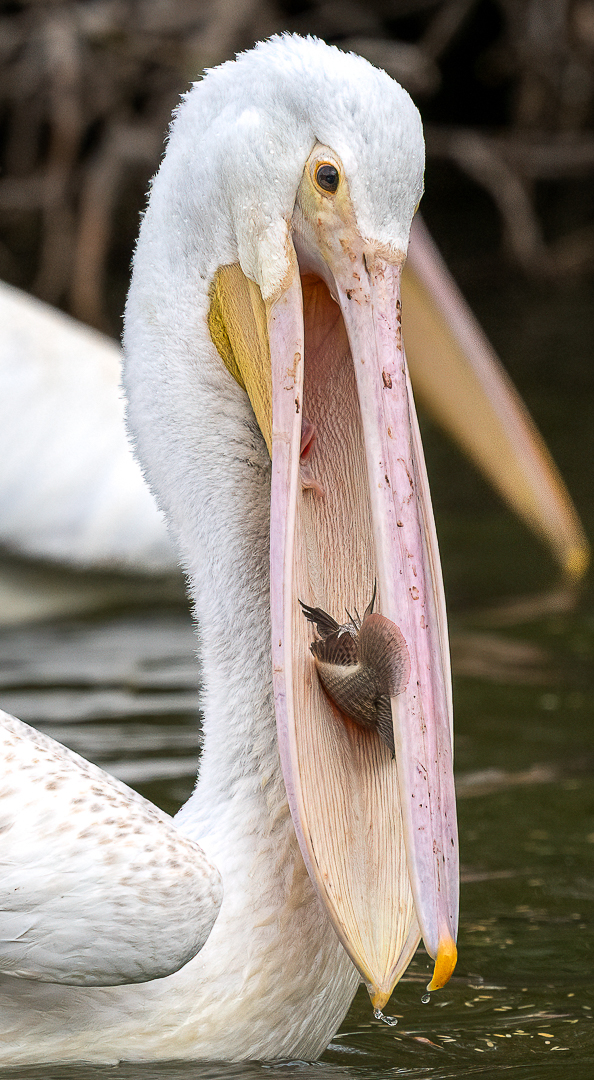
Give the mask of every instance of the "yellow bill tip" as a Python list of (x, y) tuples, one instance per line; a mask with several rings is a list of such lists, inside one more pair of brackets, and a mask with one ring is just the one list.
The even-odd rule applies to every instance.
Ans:
[(453, 938), (449, 937), (440, 939), (433, 975), (431, 981), (427, 987), (427, 991), (434, 991), (443, 987), (449, 980), (454, 970), (457, 960), (457, 949)]
[(373, 988), (368, 988), (370, 995), (372, 1005), (374, 1009), (382, 1010), (387, 1003), (391, 995), (391, 990), (387, 991), (372, 987)]
[(571, 548), (566, 555), (564, 569), (566, 577), (573, 583), (579, 582), (584, 576), (588, 568), (590, 560), (590, 552), (586, 546), (577, 547)]

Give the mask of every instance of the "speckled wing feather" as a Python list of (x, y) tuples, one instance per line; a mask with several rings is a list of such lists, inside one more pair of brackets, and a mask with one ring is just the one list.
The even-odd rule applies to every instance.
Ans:
[(307, 620), (314, 624), (318, 633), (323, 639), (336, 632), (340, 629), (340, 625), (329, 614), (319, 607), (313, 608), (299, 601), (303, 612)]
[(348, 630), (342, 629), (341, 632), (330, 633), (324, 640), (314, 640), (310, 646), (312, 654), (319, 660), (329, 664), (349, 666), (359, 663), (359, 650), (357, 637)]
[(194, 956), (203, 945), (216, 919), (222, 898), (221, 878), (199, 846), (178, 831), (169, 817), (131, 789), (46, 736), (0, 710), (0, 971), (19, 977), (73, 985), (96, 986), (146, 981), (172, 974)]

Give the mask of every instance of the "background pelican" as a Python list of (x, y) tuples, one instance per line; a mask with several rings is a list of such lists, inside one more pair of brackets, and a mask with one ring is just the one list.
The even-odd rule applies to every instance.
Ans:
[[(340, 822), (320, 822), (310, 798), (321, 786), (299, 787), (304, 745), (283, 701), (303, 692), (304, 620), (291, 627), (293, 603), (290, 521), (295, 500), (299, 503), (295, 573), (301, 589), (319, 590), (337, 603), (361, 592), (377, 565), (381, 608), (394, 616), (399, 606), (390, 545), (398, 534), (385, 527), (400, 460), (411, 485), (394, 526), (408, 536), (407, 589), (431, 622), (431, 693), (437, 712), (438, 773), (430, 789), (443, 812), (429, 824), (452, 843), (445, 628), (432, 526), (413, 410), (411, 444), (397, 428), (383, 428), (382, 459), (370, 462), (370, 504), (352, 528), (361, 563), (345, 561), (349, 572), (319, 563), (309, 583), (299, 556), (323, 521), (313, 495), (299, 494), (300, 355), (281, 351), (300, 334), (295, 317), (299, 280), (282, 207), (290, 213), (299, 187), (294, 224), (302, 271), (321, 273), (338, 295), (356, 358), (372, 359), (348, 304), (369, 302), (355, 283), (364, 266), (382, 318), (395, 315), (381, 291), (394, 286), (420, 184), (422, 157), (417, 116), (403, 93), (367, 65), (314, 42), (273, 41), (213, 74), (190, 95), (178, 117), (139, 245), (128, 325), (131, 418), (151, 480), (170, 514), (200, 611), (208, 681), (206, 693), (207, 736), (199, 787), (179, 818), (180, 828), (202, 844), (224, 877), (223, 907), (205, 948), (176, 975), (138, 988), (70, 990), (34, 984), (30, 978), (56, 978), (63, 934), (42, 968), (33, 926), (19, 935), (28, 962), (11, 953), (12, 972), (29, 978), (10, 987), (13, 1027), (6, 1037), (11, 1063), (49, 1057), (164, 1056), (244, 1057), (318, 1053), (344, 1013), (358, 980), (303, 870), (279, 772), (269, 685), (267, 565), (267, 443), (273, 446), (272, 619), (279, 636), (277, 703), (289, 800), (305, 858), (342, 939), (365, 973), (369, 957), (352, 932), (363, 929), (395, 954), (379, 959), (396, 979), (417, 943), (407, 873), (429, 949), (437, 956), (437, 984), (451, 971), (452, 954), (441, 946), (455, 931), (454, 877), (445, 889), (427, 887), (424, 849), (409, 843), (416, 819), (404, 807), (402, 831), (408, 839), (408, 870), (398, 834), (398, 796), (390, 754), (338, 722), (331, 753), (322, 758), (322, 787), (338, 761), (338, 793), (348, 765), (355, 817), (363, 814), (367, 779), (380, 778), (372, 807), (384, 854), (397, 847), (394, 880), (376, 882), (376, 895), (362, 891), (374, 918), (353, 923), (340, 901), (340, 887), (378, 875), (375, 864), (362, 871), (353, 858), (328, 869), (337, 852), (327, 837)], [(196, 173), (216, 162), (194, 159), (206, 112), (224, 135), (225, 107), (237, 108), (237, 88), (257, 86), (254, 105), (236, 115), (250, 148), (265, 103), (279, 107), (269, 76), (285, 82), (299, 71), (300, 115), (281, 100), (281, 115), (304, 145), (294, 162), (278, 162), (267, 125), (245, 188), (215, 167), (198, 191), (209, 194), (215, 217), (196, 218)], [(316, 459), (329, 505), (339, 488), (331, 454), (353, 436), (344, 428), (330, 445), (316, 366), (306, 367), (305, 408), (311, 407), (324, 455)], [(380, 90), (399, 171), (386, 170), (385, 140), (352, 124), (365, 118), (366, 92)], [(256, 327), (264, 316), (271, 341), (272, 379), (267, 384), (265, 339), (251, 356), (230, 313), (248, 299)], [(337, 205), (344, 247), (313, 185), (328, 157), (339, 178)], [(401, 418), (407, 410), (395, 322), (387, 339), (373, 322), (391, 365), (382, 369), (384, 390), (401, 389)], [(109, 785), (64, 754), (60, 763), (93, 791), (100, 809), (117, 799)], [(346, 510), (357, 511), (362, 443), (356, 409), (349, 414), (359, 447), (347, 465)], [(367, 457), (372, 458), (374, 386), (369, 382), (370, 362), (359, 391)], [(395, 702), (400, 795), (406, 789), (409, 731)], [(331, 312), (345, 346), (344, 331), (323, 284), (307, 279), (305, 301)], [(77, 981), (114, 982), (114, 958), (106, 951), (101, 971), (79, 972)], [(401, 604), (417, 674), (424, 647)], [(315, 92), (341, 89), (348, 108), (328, 109)], [(195, 850), (215, 910), (218, 876)], [(376, 203), (370, 183), (382, 170), (395, 186)], [(39, 778), (55, 748), (33, 742)], [(69, 836), (68, 801), (50, 794)], [(74, 912), (59, 896), (55, 916), (62, 928)], [(10, 732), (27, 755), (32, 739), (17, 726)], [(334, 720), (313, 681), (310, 687), (330, 728)], [(378, 1002), (390, 992), (374, 974), (369, 980)], [(306, 327), (306, 347), (316, 356), (316, 323)], [(225, 371), (207, 329), (209, 311), (211, 331), (236, 380)], [(379, 463), (391, 493), (373, 491)], [(337, 371), (343, 393), (349, 393), (348, 367)], [(292, 690), (288, 673), (293, 652), (298, 675)], [(403, 439), (394, 459), (385, 437)], [(336, 348), (330, 350), (330, 369), (346, 355)], [(261, 177), (273, 181), (253, 204)], [(248, 390), (261, 432), (257, 428), (239, 378)], [(64, 856), (64, 831), (53, 841)], [(325, 842), (326, 867), (315, 866)], [(417, 515), (415, 489), (426, 497)], [(119, 839), (105, 848), (121, 855)], [(186, 169), (189, 149), (197, 172)], [(311, 211), (320, 204), (329, 222)], [(227, 152), (221, 137), (213, 153)], [(283, 985), (276, 979), (282, 955)]]

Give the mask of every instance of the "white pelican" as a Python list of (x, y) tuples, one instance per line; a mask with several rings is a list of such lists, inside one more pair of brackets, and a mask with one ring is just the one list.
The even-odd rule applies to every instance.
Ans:
[(77, 567), (159, 574), (177, 569), (177, 560), (167, 532), (125, 436), (124, 407), (121, 391), (121, 349), (114, 341), (15, 288), (0, 283), (0, 454), (3, 465), (0, 475), (0, 543), (13, 553)]
[[(0, 809), (1, 937), (0, 1065), (58, 1060), (312, 1058), (321, 1052), (344, 1016), (361, 976), (381, 1009), (422, 937), (435, 964), (430, 987), (443, 986), (455, 965), (458, 888), (447, 633), (438, 555), (422, 452), (401, 341), (399, 283), (412, 218), (422, 192), (423, 144), (419, 115), (405, 92), (384, 73), (317, 40), (274, 38), (208, 74), (186, 97), (177, 114), (141, 229), (127, 311), (125, 383), (137, 452), (180, 550), (200, 620), (205, 741), (197, 789), (173, 821), (95, 767), (3, 713), (5, 771)], [(391, 709), (395, 755), (375, 733), (342, 715), (322, 689), (309, 648), (314, 634), (297, 601), (341, 620), (377, 592), (376, 613), (364, 613), (381, 653), (374, 690)]]

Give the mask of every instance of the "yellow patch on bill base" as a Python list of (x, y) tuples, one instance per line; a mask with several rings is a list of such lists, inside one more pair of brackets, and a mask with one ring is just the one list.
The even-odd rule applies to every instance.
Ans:
[(272, 380), (266, 310), (258, 285), (246, 277), (238, 263), (218, 268), (213, 282), (208, 320), (210, 335), (226, 367), (242, 388), (246, 390), (270, 455), (272, 443)]

